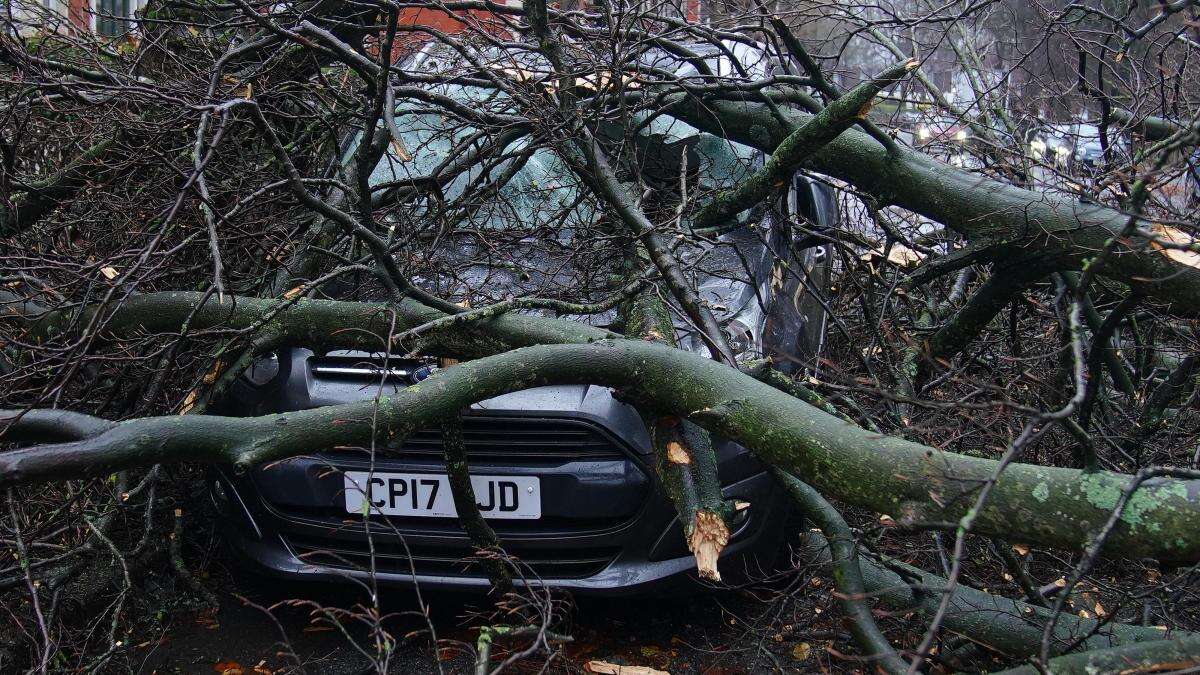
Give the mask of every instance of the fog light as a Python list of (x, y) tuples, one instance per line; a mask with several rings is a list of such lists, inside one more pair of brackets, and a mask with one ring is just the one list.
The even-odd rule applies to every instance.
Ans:
[[(690, 555), (683, 529), (677, 517), (670, 524), (651, 548), (649, 559), (652, 562), (676, 558)], [(730, 517), (729, 522), (731, 541), (742, 533), (749, 518), (751, 503), (747, 501), (733, 498), (733, 512)]]

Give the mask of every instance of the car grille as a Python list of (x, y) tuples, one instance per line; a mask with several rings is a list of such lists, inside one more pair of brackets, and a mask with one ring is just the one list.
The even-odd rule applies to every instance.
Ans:
[[(499, 416), (465, 415), (463, 421), (463, 435), (472, 471), (487, 474), (489, 466), (500, 464), (518, 471), (525, 466), (535, 473), (542, 467), (554, 467), (568, 462), (629, 461), (637, 456), (600, 427), (585, 420), (509, 415)], [(358, 448), (340, 448), (320, 453), (323, 465), (313, 469), (326, 483), (334, 483), (338, 495), (332, 503), (318, 498), (319, 503), (281, 503), (263, 495), (263, 503), (268, 511), (282, 520), (284, 529), (304, 531), (314, 527), (359, 530), (362, 526), (361, 519), (347, 515), (341, 501), (342, 482), (337, 469), (356, 469), (369, 467), (367, 450)], [(568, 538), (617, 530), (634, 518), (642, 502), (622, 501), (623, 507), (608, 514), (581, 515), (545, 513), (537, 520), (493, 520), (488, 522), (498, 535), (525, 538), (535, 537)], [(441, 466), (443, 459), (440, 430), (424, 429), (410, 435), (397, 450), (381, 450), (376, 453), (375, 470), (383, 472), (396, 469), (396, 462)], [(450, 537), (463, 537), (458, 519), (388, 516), (386, 520), (407, 535)], [(276, 472), (287, 470), (283, 465), (269, 469)], [(373, 515), (371, 521), (384, 519)], [(261, 480), (271, 480), (269, 473)]]
[[(624, 454), (616, 442), (588, 423), (576, 420), (539, 418), (464, 416), (463, 421), (463, 437), (468, 456), (473, 459), (501, 459), (518, 462), (524, 459), (622, 459)], [(423, 429), (412, 434), (404, 441), (400, 451), (403, 455), (439, 458), (443, 456), (440, 429)]]
[[(381, 533), (373, 542), (375, 568), (377, 572), (470, 578), (488, 576), (481, 560), (473, 558), (469, 549), (461, 547), (429, 547), (407, 546)], [(586, 578), (597, 574), (610, 564), (620, 551), (614, 548), (557, 550), (540, 553), (528, 550), (523, 556), (520, 549), (507, 545), (504, 550), (518, 562), (521, 573), (545, 580)], [(283, 540), (297, 558), (310, 565), (349, 570), (364, 570), (369, 569), (372, 553), (366, 541), (349, 540), (308, 536), (286, 535)]]
[[(487, 417), (470, 415), (463, 417), (462, 424), (464, 443), (469, 460), (478, 461), (501, 460), (506, 464), (519, 465), (524, 462), (542, 463), (547, 461), (584, 459), (601, 460), (620, 460), (629, 456), (617, 442), (591, 423), (579, 420), (530, 417)], [(377, 459), (398, 458), (443, 459), (443, 452), (440, 428), (432, 427), (418, 430), (404, 439), (399, 447), (377, 451)], [(323, 453), (324, 457), (363, 460), (370, 456), (366, 448), (340, 447)]]

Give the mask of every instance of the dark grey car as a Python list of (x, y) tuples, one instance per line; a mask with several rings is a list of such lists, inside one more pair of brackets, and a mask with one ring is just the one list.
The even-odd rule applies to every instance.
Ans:
[[(614, 399), (609, 389), (593, 386), (557, 386), (520, 391), (476, 404), (464, 418), (464, 434), (478, 498), (507, 552), (528, 566), (529, 573), (558, 587), (596, 594), (636, 593), (690, 577), (695, 566), (673, 509), (655, 475), (647, 432), (636, 410)], [(295, 458), (260, 467), (241, 478), (217, 471), (212, 480), (213, 499), (225, 517), (229, 539), (248, 559), (273, 574), (300, 579), (327, 579), (366, 574), (373, 549), (375, 575), (381, 582), (458, 589), (487, 588), (486, 570), (467, 560), (472, 549), (456, 518), (414, 514), (410, 506), (432, 506), (448, 494), (438, 431), (423, 429), (397, 449), (372, 455), (360, 449), (332, 449), (318, 456)], [(249, 415), (296, 410), (360, 400), (388, 390), (410, 386), (430, 373), (429, 364), (368, 354), (352, 352), (319, 353), (293, 348), (258, 366), (237, 387), (228, 411)], [(749, 502), (720, 561), (722, 574), (731, 578), (769, 564), (778, 549), (787, 505), (764, 468), (741, 446), (723, 440), (716, 445), (724, 496)], [(805, 294), (794, 280), (775, 289), (768, 307), (739, 315), (759, 317), (753, 329), (765, 352), (801, 355), (820, 339), (824, 315), (806, 307)], [(814, 221), (828, 223), (835, 212), (830, 190), (801, 179), (802, 206)], [(357, 471), (373, 480), (371, 501), (394, 509), (401, 500), (409, 515), (360, 517), (361, 497), (347, 479)], [(522, 501), (537, 499), (537, 518), (504, 518), (504, 509), (523, 509)], [(810, 249), (806, 264), (813, 280), (821, 277), (820, 249)], [(523, 489), (536, 483), (536, 494)]]
[[(506, 551), (520, 561), (529, 577), (576, 592), (614, 595), (665, 589), (690, 578), (696, 566), (672, 507), (656, 477), (647, 432), (637, 412), (600, 386), (557, 386), (522, 391), (481, 402), (464, 415), (464, 435), (477, 499)], [(348, 448), (272, 463), (237, 479), (227, 472), (214, 472), (211, 489), (234, 547), (270, 574), (301, 579), (332, 579), (373, 573), (380, 582), (429, 588), (486, 589), (490, 583), (454, 513), (438, 431), (429, 428), (410, 436), (399, 447), (373, 452)], [(769, 216), (678, 254), (699, 272), (699, 290), (721, 320), (740, 359), (771, 355), (780, 368), (793, 371), (819, 354), (826, 314), (810, 289), (824, 287), (828, 271), (822, 246), (794, 249), (792, 229)], [(362, 352), (319, 353), (293, 348), (260, 363), (235, 387), (224, 413), (254, 415), (351, 402), (415, 384), (435, 368), (431, 363)], [(719, 564), (723, 576), (734, 577), (770, 564), (778, 549), (788, 506), (764, 468), (740, 445), (718, 440), (719, 473), (725, 497), (747, 502)], [(750, 151), (695, 131), (648, 127), (643, 150), (670, 163), (685, 154), (704, 182), (734, 184), (763, 160)], [(526, 209), (520, 216), (534, 220), (554, 209), (527, 199), (579, 204), (540, 187), (560, 183), (565, 167), (539, 150), (509, 182), (505, 207)], [(403, 161), (385, 160), (372, 178), (379, 185), (425, 171), (437, 159), (439, 136), (422, 133), (420, 115), (396, 117), (411, 135)], [(830, 186), (798, 175), (784, 206), (816, 228), (835, 226), (838, 216), (836, 196)], [(505, 278), (494, 264), (479, 273), (491, 284), (507, 284), (514, 296), (562, 271), (552, 258), (519, 247), (509, 252), (524, 270)], [(681, 347), (702, 352), (702, 343), (680, 326)], [(478, 252), (461, 247), (454, 255), (473, 261)], [(602, 324), (612, 317), (591, 316), (587, 320)], [(569, 216), (559, 230), (570, 237)], [(470, 265), (459, 270), (469, 281)], [(423, 161), (420, 150), (435, 156)]]

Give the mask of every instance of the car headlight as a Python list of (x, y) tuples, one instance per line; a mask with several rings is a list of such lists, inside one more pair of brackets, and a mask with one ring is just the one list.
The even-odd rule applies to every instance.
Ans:
[(918, 127), (917, 132), (918, 138), (921, 140), (928, 140), (932, 134), (930, 130), (927, 126), (921, 125), (923, 126)]
[[(724, 331), (727, 343), (734, 357), (739, 361), (743, 361), (761, 357), (763, 353), (761, 332), (753, 327), (756, 323), (753, 316), (740, 316), (725, 323)], [(714, 356), (706, 340), (697, 332), (691, 331), (679, 341), (679, 348), (710, 357)]]

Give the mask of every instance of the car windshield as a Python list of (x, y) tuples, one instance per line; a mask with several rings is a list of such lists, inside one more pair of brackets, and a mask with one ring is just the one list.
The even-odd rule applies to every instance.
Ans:
[[(482, 131), (461, 120), (475, 110), (510, 116), (513, 106), (506, 94), (478, 86), (443, 83), (423, 87), (427, 96), (404, 97), (395, 110), (390, 145), (368, 179), (380, 197), (391, 189), (403, 190), (421, 187), (421, 196), (384, 215), (385, 221), (410, 235), (417, 230), (448, 242), (429, 260), (408, 262), (415, 280), (442, 296), (470, 304), (494, 302), (507, 297), (577, 297), (587, 278), (614, 273), (605, 262), (619, 257), (615, 238), (582, 235), (600, 221), (596, 200), (556, 150), (536, 138), (510, 134), (502, 155), (483, 148), (505, 134), (492, 128)], [(665, 115), (635, 118), (638, 130), (631, 143), (623, 143), (629, 122), (616, 122), (596, 134), (631, 153), (641, 175), (669, 188), (679, 185), (683, 173), (690, 198), (740, 184), (763, 163), (761, 151), (701, 131)], [(715, 240), (675, 251), (697, 271), (700, 294), (725, 312), (736, 312), (754, 297), (753, 287), (740, 280), (757, 276), (765, 253), (758, 234), (738, 227)], [(383, 290), (368, 280), (331, 293), (368, 298), (382, 297)], [(406, 67), (414, 71), (454, 68), (452, 57), (430, 56)], [(605, 325), (613, 311), (578, 317), (581, 321)], [(447, 98), (465, 114), (452, 119), (445, 116)], [(348, 148), (343, 162), (349, 167), (361, 135)], [(437, 106), (422, 101), (428, 96), (442, 99)], [(737, 216), (745, 224), (755, 215), (747, 213)], [(493, 158), (486, 162), (473, 159), (477, 154)]]
[[(552, 225), (568, 238), (572, 229), (594, 220), (594, 207), (569, 167), (551, 150), (542, 146), (529, 151), (529, 138), (521, 138), (508, 145), (506, 159), (492, 164), (470, 163), (441, 188), (441, 195), (446, 201), (459, 199), (469, 190), (498, 183), (502, 184), (468, 216), (472, 229), (534, 228)], [(749, 147), (700, 132), (692, 126), (661, 115), (644, 126), (638, 141), (660, 170), (676, 172), (685, 165), (701, 190), (710, 190), (739, 184), (760, 161), (758, 154)], [(467, 159), (474, 143), (479, 143), (476, 130), (461, 124), (449, 129), (442, 115), (410, 106), (398, 108), (395, 120), (400, 137), (394, 140), (369, 179), (373, 186), (410, 185)], [(436, 93), (478, 108), (496, 103), (498, 95), (478, 88), (454, 85), (438, 86)]]

